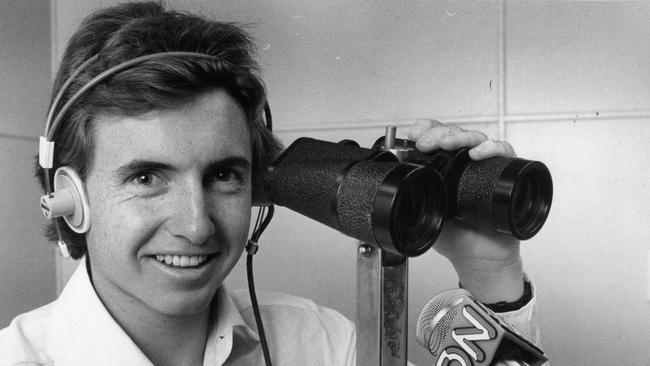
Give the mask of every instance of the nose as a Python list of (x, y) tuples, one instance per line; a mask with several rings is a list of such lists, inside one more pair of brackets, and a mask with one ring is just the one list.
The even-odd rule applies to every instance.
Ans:
[(189, 184), (186, 188), (179, 191), (175, 198), (176, 203), (171, 206), (171, 218), (168, 222), (168, 230), (175, 236), (186, 238), (190, 243), (199, 245), (205, 243), (211, 236), (215, 234), (215, 224), (211, 216), (209, 196), (205, 192), (201, 183), (198, 182)]

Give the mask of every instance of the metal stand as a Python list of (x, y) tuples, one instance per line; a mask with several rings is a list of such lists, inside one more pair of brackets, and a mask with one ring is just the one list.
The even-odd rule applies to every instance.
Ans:
[(357, 366), (407, 366), (408, 282), (408, 258), (389, 254), (374, 244), (360, 243), (358, 248), (357, 269), (357, 308), (356, 313), (357, 345)]

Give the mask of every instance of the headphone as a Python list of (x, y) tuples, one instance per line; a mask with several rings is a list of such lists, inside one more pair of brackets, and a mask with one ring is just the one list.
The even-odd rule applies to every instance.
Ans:
[[(43, 168), (45, 181), (45, 193), (40, 199), (40, 207), (45, 218), (53, 220), (58, 238), (58, 247), (64, 257), (69, 257), (70, 253), (62, 236), (57, 218), (62, 217), (70, 229), (79, 234), (86, 233), (90, 227), (90, 221), (88, 201), (82, 182), (77, 172), (69, 166), (58, 167), (54, 175), (53, 190), (50, 180), (50, 171), (53, 167), (54, 147), (54, 135), (63, 118), (70, 108), (87, 92), (95, 86), (110, 77), (120, 72), (150, 60), (172, 57), (200, 58), (218, 60), (223, 61), (215, 56), (198, 52), (170, 51), (140, 56), (124, 62), (110, 68), (97, 75), (81, 88), (54, 114), (63, 95), (75, 78), (92, 63), (97, 60), (98, 55), (91, 57), (74, 70), (61, 87), (54, 99), (48, 111), (44, 135), (39, 138), (39, 165)], [(267, 101), (264, 108), (266, 128), (272, 131), (272, 121), (270, 109)]]

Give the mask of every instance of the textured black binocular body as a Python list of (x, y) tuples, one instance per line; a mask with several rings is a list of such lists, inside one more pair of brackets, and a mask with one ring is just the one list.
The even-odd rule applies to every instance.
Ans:
[(406, 256), (421, 255), (435, 243), (445, 220), (457, 218), (471, 225), (488, 228), (526, 240), (536, 234), (543, 225), (549, 212), (552, 198), (552, 183), (550, 174), (544, 163), (517, 158), (493, 158), (482, 161), (471, 161), (467, 149), (421, 153), (415, 149), (412, 142), (404, 140), (393, 140), (388, 146), (381, 137), (372, 148), (363, 148), (353, 141), (331, 142), (307, 138), (299, 138), (287, 148), (271, 166), (264, 177), (264, 187), (269, 200), (274, 203), (291, 209), (361, 241), (375, 243), (390, 253)]

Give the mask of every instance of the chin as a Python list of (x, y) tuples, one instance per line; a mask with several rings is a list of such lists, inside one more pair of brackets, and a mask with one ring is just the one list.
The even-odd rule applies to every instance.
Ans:
[(181, 295), (172, 296), (165, 299), (157, 299), (156, 304), (153, 306), (162, 314), (173, 317), (183, 317), (196, 315), (208, 310), (214, 296), (214, 292), (211, 296), (203, 296)]

